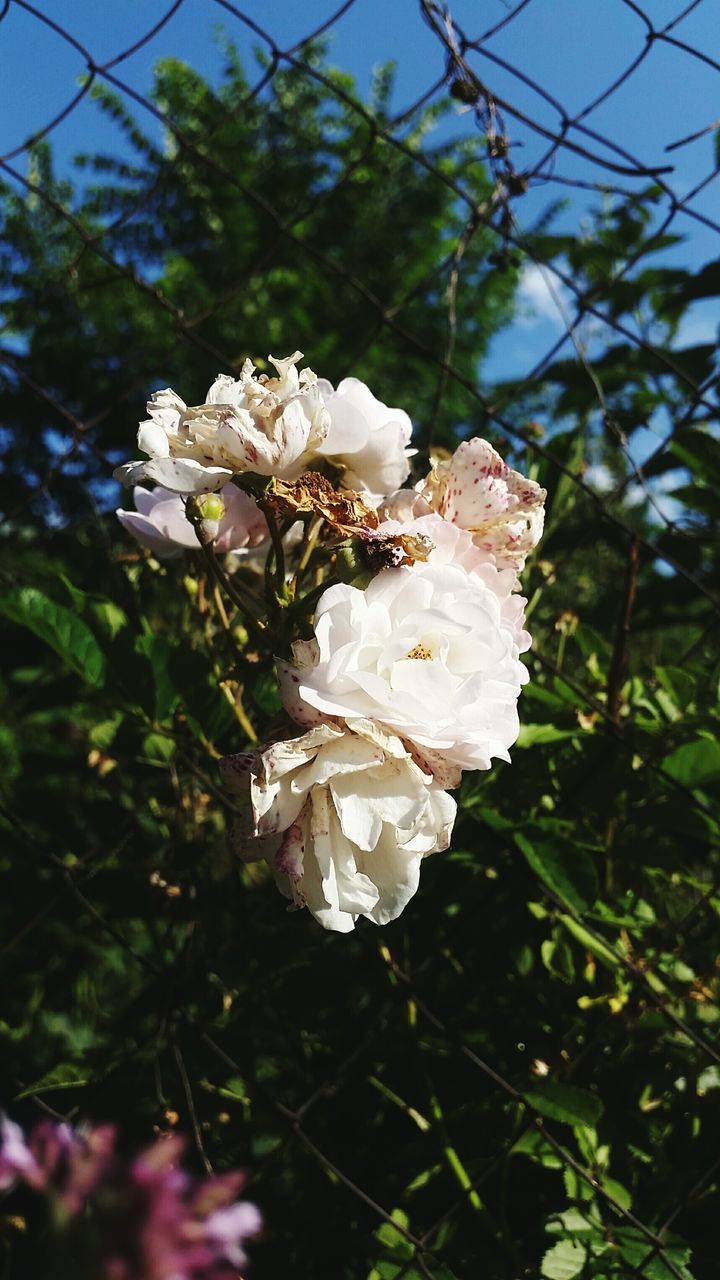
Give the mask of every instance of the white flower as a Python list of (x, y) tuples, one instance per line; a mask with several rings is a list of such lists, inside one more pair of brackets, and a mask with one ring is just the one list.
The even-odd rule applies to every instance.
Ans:
[(479, 437), (461, 444), (450, 459), (438, 463), (417, 490), (430, 507), (451, 523), (470, 531), (476, 545), (494, 558), (499, 567), (509, 567), (520, 573), (524, 567), (527, 556), (538, 543), (543, 532), (546, 491), (533, 481), (510, 468), (488, 442)]
[(416, 451), (408, 449), (413, 427), (406, 412), (398, 408), (390, 408), (376, 398), (362, 381), (350, 376), (339, 383), (336, 391), (328, 381), (320, 379), (317, 384), (330, 417), (329, 433), (317, 452), (343, 469), (342, 486), (348, 489), (370, 493), (378, 498), (400, 487), (409, 474), (408, 458)]
[[(136, 486), (133, 493), (136, 511), (116, 510), (118, 520), (140, 545), (147, 548), (160, 559), (178, 556), (185, 550), (198, 550), (200, 546), (194, 527), (186, 517), (184, 500), (180, 495), (159, 487), (152, 491)], [(218, 553), (254, 548), (268, 537), (267, 521), (253, 499), (232, 484), (227, 484), (219, 493), (225, 505), (225, 514), (219, 522), (219, 531), (213, 545)]]
[(250, 835), (237, 829), (233, 838), (240, 854), (249, 860), (266, 857), (281, 890), (297, 907), (306, 906), (324, 928), (345, 932), (352, 930), (359, 915), (381, 925), (397, 917), (418, 888), (421, 858), (448, 846), (456, 809), (455, 801), (419, 768), (398, 738), (366, 720), (358, 719), (345, 727), (324, 723), (295, 739), (275, 744), (256, 754), (227, 757), (220, 765), (225, 782), (234, 792), (249, 794), (252, 816)]
[[(295, 666), (280, 667), (281, 691), (288, 711), (302, 722), (318, 713), (346, 719), (365, 717), (382, 723), (425, 753), (439, 752), (446, 765), (459, 769), (488, 769), (493, 757), (509, 760), (508, 749), (518, 736), (517, 698), (528, 674), (519, 659), (520, 642), (517, 618), (503, 615), (505, 594), (498, 583), (453, 564), (428, 562), (382, 571), (364, 591), (342, 582), (325, 590), (318, 603), (315, 618), (315, 646), (307, 643), (294, 649)], [(499, 574), (491, 564), (484, 572)]]
[(381, 520), (392, 521), (406, 524), (432, 512), (432, 508), (417, 490), (425, 484), (423, 480), (418, 487), (412, 488), (401, 488), (389, 494), (378, 506), (378, 514)]
[(526, 598), (513, 593), (517, 579), (513, 568), (498, 569), (485, 552), (474, 543), (472, 536), (468, 531), (450, 523), (437, 514), (417, 516), (407, 521), (385, 520), (379, 526), (379, 533), (411, 533), (419, 535), (433, 544), (427, 562), (434, 565), (454, 565), (477, 577), (494, 592), (500, 602), (501, 621), (513, 635), (516, 655), (531, 648), (531, 636), (524, 628), (524, 610), (527, 603)]
[(329, 419), (311, 369), (300, 372), (294, 367), (303, 354), (299, 352), (284, 360), (268, 357), (279, 373), (277, 377), (257, 376), (252, 361), (245, 361), (239, 380), (220, 374), (209, 390), (205, 404), (189, 408), (170, 388), (154, 394), (148, 404), (149, 419), (139, 425), (138, 446), (151, 460), (126, 464), (116, 469), (113, 475), (127, 485), (150, 479), (175, 492), (196, 493), (221, 489), (234, 473), (251, 472), (291, 479), (299, 475), (327, 434)]

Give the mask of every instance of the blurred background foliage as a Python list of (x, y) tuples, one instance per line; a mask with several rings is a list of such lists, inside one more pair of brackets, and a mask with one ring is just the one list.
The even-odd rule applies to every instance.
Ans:
[[(0, 378), (3, 643), (2, 792), (2, 1096), (13, 1117), (30, 1125), (40, 1104), (79, 1119), (117, 1120), (129, 1150), (174, 1126), (195, 1135), (197, 1164), (245, 1168), (266, 1220), (266, 1240), (254, 1250), (253, 1275), (356, 1280), (617, 1277), (716, 1277), (720, 1040), (718, 1036), (718, 536), (720, 469), (714, 346), (677, 347), (680, 322), (694, 300), (720, 293), (720, 261), (698, 275), (657, 265), (656, 186), (602, 201), (581, 237), (555, 233), (552, 211), (517, 248), (507, 207), (492, 231), (470, 220), (455, 183), (480, 207), (498, 207), (492, 176), (462, 142), (433, 142), (437, 105), (417, 109), (387, 141), (391, 70), (378, 72), (372, 98), (359, 112), (351, 78), (327, 66), (321, 45), (301, 51), (304, 66), (273, 70), (257, 94), (231, 46), (219, 91), (178, 61), (158, 65), (153, 103), (173, 124), (158, 147), (109, 90), (96, 95), (132, 140), (136, 160), (82, 156), (76, 185), (54, 177), (51, 145), (34, 146), (25, 189), (1, 188), (4, 361)], [(351, 371), (415, 420), (422, 475), (429, 447), (482, 433), (549, 490), (547, 534), (525, 580), (533, 647), (513, 764), (467, 778), (451, 852), (427, 860), (420, 891), (400, 920), (380, 931), (363, 921), (351, 937), (324, 933), (308, 915), (290, 915), (261, 869), (239, 865), (228, 850), (216, 759), (247, 744), (233, 701), (238, 682), (261, 739), (279, 711), (271, 675), (251, 659), (232, 660), (201, 564), (192, 557), (162, 565), (127, 543), (114, 519), (110, 465), (133, 454), (134, 425), (149, 391), (166, 384), (198, 403), (215, 375), (248, 355), (287, 354), (300, 345), (313, 369), (335, 381)], [(585, 346), (545, 362), (532, 380), (473, 389), (491, 336), (512, 319), (520, 267), (550, 262), (573, 280), (585, 319), (601, 306), (621, 328), (590, 362)], [(43, 1229), (21, 1197), (0, 1207), (0, 1233), (8, 1277), (42, 1276)], [(638, 474), (629, 446), (660, 406), (668, 436)], [(458, 270), (448, 349), (448, 279)]]

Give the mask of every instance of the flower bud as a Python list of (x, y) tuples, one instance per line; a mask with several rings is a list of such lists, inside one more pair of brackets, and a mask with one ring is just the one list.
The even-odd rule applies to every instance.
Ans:
[(219, 523), (225, 514), (225, 504), (219, 493), (210, 493), (193, 494), (188, 497), (185, 508), (187, 518), (192, 523), (196, 525), (204, 521)]
[(212, 545), (218, 537), (220, 526), (220, 522), (225, 514), (225, 505), (221, 496), (217, 493), (192, 494), (188, 497), (185, 506), (185, 514), (195, 529), (199, 541), (202, 546)]

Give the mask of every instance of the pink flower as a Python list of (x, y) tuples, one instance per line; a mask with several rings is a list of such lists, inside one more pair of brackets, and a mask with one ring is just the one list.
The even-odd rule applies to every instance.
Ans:
[(0, 1191), (7, 1190), (19, 1180), (25, 1181), (32, 1186), (41, 1186), (43, 1181), (43, 1173), (34, 1155), (26, 1143), (21, 1127), (4, 1116), (0, 1116)]
[[(186, 1142), (179, 1134), (157, 1140), (129, 1166), (115, 1154), (116, 1129), (111, 1124), (83, 1130), (46, 1120), (39, 1123), (26, 1141), (18, 1124), (0, 1117), (0, 1190), (6, 1190), (18, 1180), (47, 1195), (54, 1207), (53, 1220), (58, 1228), (73, 1233), (73, 1247), (82, 1252), (88, 1242), (99, 1241), (103, 1256), (85, 1259), (90, 1265), (88, 1272), (103, 1280), (237, 1280), (237, 1267), (246, 1264), (244, 1243), (261, 1229), (261, 1217), (255, 1206), (235, 1199), (246, 1181), (242, 1172), (232, 1172), (197, 1180), (181, 1169), (178, 1163)], [(87, 1234), (83, 1217), (88, 1205), (98, 1229)]]
[(510, 568), (521, 573), (528, 555), (538, 543), (543, 532), (546, 491), (533, 481), (512, 470), (485, 439), (475, 438), (461, 444), (450, 459), (438, 463), (417, 490), (430, 508), (451, 523), (469, 531), (475, 544), (501, 568)]
[[(137, 511), (115, 510), (118, 520), (140, 545), (150, 550), (158, 559), (167, 559), (179, 556), (186, 550), (199, 550), (200, 544), (195, 529), (186, 517), (183, 496), (157, 486), (153, 492), (137, 485), (132, 493)], [(214, 550), (219, 553), (255, 548), (268, 537), (267, 522), (253, 499), (232, 484), (226, 484), (220, 494), (225, 506), (225, 513), (219, 523), (219, 531), (214, 543)]]

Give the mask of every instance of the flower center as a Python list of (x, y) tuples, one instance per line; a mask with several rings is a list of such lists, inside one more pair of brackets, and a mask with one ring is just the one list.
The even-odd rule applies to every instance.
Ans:
[(432, 660), (434, 656), (432, 650), (422, 643), (417, 643), (406, 655), (406, 659)]

